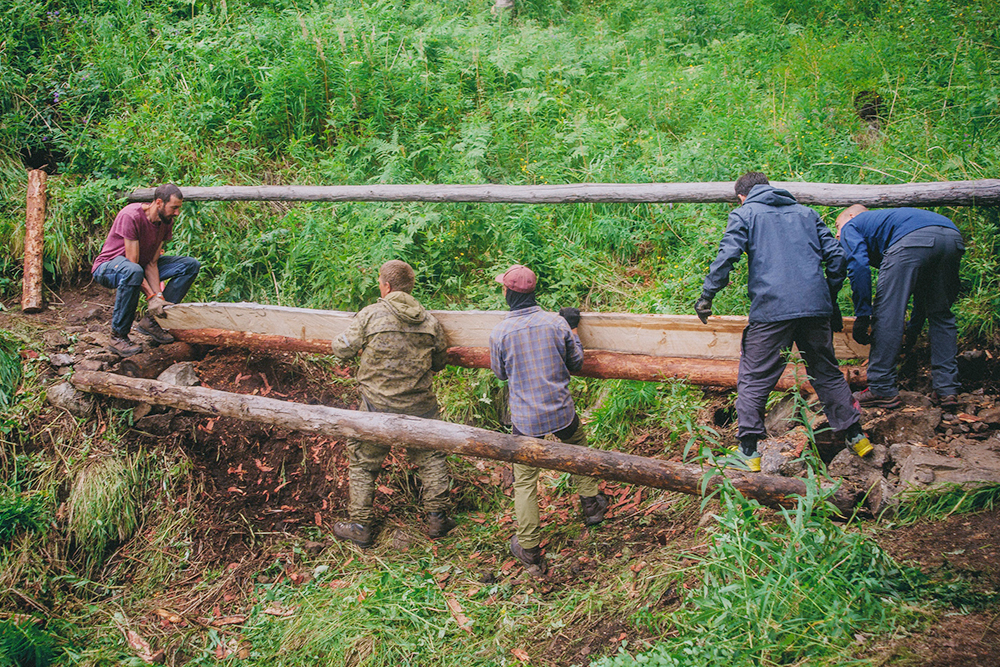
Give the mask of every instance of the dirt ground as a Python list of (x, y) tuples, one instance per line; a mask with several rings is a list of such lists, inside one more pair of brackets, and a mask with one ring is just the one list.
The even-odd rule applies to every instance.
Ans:
[[(297, 556), (288, 553), (288, 540), (298, 540), (307, 554), (319, 552), (328, 545), (333, 522), (344, 516), (348, 487), (344, 443), (336, 439), (285, 431), (265, 425), (167, 410), (138, 418), (131, 430), (134, 447), (178, 447), (190, 460), (194, 470), (198, 523), (195, 527), (192, 566), (163, 597), (184, 613), (217, 607), (236, 610), (263, 569), (276, 561), (286, 563), (278, 576), (295, 577)], [(572, 543), (558, 536), (545, 545), (554, 569), (548, 591), (593, 578), (598, 558), (631, 557), (640, 561), (645, 552), (696, 548), (704, 536), (697, 528), (702, 515), (697, 503), (682, 504), (679, 496), (621, 484), (606, 484), (611, 503), (609, 522), (614, 528)], [(876, 527), (877, 542), (899, 561), (917, 566), (936, 577), (970, 582), (974, 590), (986, 593), (1000, 589), (1000, 509), (905, 527)], [(358, 403), (350, 369), (290, 354), (267, 355), (236, 350), (204, 349), (194, 365), (204, 387), (350, 409)], [(968, 613), (944, 609), (929, 630), (896, 638), (865, 655), (882, 664), (935, 667), (1000, 665), (1000, 621), (996, 609)], [(76, 352), (97, 351), (111, 316), (112, 293), (92, 283), (64, 290), (42, 314), (28, 316), (0, 311), (0, 327), (33, 330), (51, 356), (73, 345)], [(599, 615), (568, 627), (546, 643), (542, 653), (548, 664), (573, 664), (612, 651), (627, 633), (631, 644), (657, 639), (653, 631), (640, 631), (615, 616)], [(418, 482), (413, 469), (392, 455), (374, 501), (385, 533), (405, 541), (407, 532), (395, 517), (420, 518), (414, 499)], [(509, 488), (512, 477), (508, 466), (483, 461), (457, 474), (452, 494), (463, 521), (485, 521), (476, 511), (475, 496)], [(483, 556), (482, 577), (517, 579), (520, 575), (502, 544)], [(577, 510), (572, 496), (542, 497), (543, 521), (551, 526), (575, 518)], [(209, 589), (192, 595), (189, 590), (202, 568), (223, 566), (227, 574)], [(729, 427), (732, 417), (716, 404), (706, 412), (706, 422)], [(637, 443), (637, 454), (662, 452), (661, 438), (651, 434)], [(675, 607), (681, 598), (669, 590), (658, 603), (663, 608)], [(994, 365), (985, 369), (979, 389), (993, 386)], [(63, 418), (50, 407), (41, 418), (48, 424)], [(510, 511), (499, 520), (513, 525)], [(916, 380), (907, 382), (910, 389), (920, 389)], [(670, 512), (672, 504), (686, 509)], [(127, 548), (117, 558), (128, 558)]]

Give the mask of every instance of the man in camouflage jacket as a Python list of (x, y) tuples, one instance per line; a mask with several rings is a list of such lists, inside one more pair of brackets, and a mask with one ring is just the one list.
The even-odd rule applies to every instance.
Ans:
[[(414, 285), (414, 271), (405, 261), (391, 260), (381, 267), (378, 280), (382, 299), (358, 312), (348, 330), (332, 342), (332, 353), (343, 360), (360, 354), (357, 376), (362, 399), (359, 410), (410, 415), (430, 419), (437, 417), (438, 407), (431, 385), (433, 372), (444, 368), (446, 364), (447, 339), (440, 324), (410, 293)], [(336, 522), (334, 532), (337, 537), (367, 548), (372, 542), (371, 521), (376, 478), (389, 451), (389, 447), (351, 439), (347, 444), (350, 483), (349, 500), (350, 522)], [(406, 448), (407, 458), (418, 466), (422, 484), (423, 505), (427, 514), (428, 532), (431, 537), (443, 537), (454, 525), (446, 513), (449, 482), (445, 452)]]

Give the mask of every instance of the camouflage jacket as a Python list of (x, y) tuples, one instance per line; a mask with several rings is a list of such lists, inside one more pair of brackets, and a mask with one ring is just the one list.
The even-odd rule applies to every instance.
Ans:
[(432, 373), (446, 366), (447, 338), (439, 322), (410, 294), (403, 292), (390, 292), (387, 296), (357, 313), (348, 329), (332, 342), (332, 351), (335, 356), (346, 359), (360, 354), (357, 378), (363, 396), (375, 411), (410, 414), (424, 414), (437, 408), (436, 398), (431, 388)]

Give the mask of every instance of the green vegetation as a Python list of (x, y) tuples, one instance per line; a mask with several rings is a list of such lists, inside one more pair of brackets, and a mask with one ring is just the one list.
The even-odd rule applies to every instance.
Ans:
[[(171, 180), (183, 186), (238, 184), (498, 183), (513, 184), (727, 180), (757, 168), (774, 179), (876, 184), (993, 177), (1000, 171), (1000, 4), (949, 0), (555, 0), (518, 0), (516, 11), (493, 15), (487, 2), (234, 0), (6, 0), (0, 11), (0, 232), (0, 297), (19, 290), (26, 165), (53, 164), (44, 262), (50, 286), (84, 277), (121, 202), (115, 193)], [(213, 561), (182, 584), (197, 566), (199, 502), (206, 480), (176, 443), (141, 451), (127, 440), (128, 412), (104, 411), (92, 422), (31, 423), (44, 401), (38, 364), (19, 355), (31, 335), (0, 338), (0, 664), (137, 664), (125, 635), (132, 622), (175, 664), (292, 664), (512, 665), (524, 649), (534, 664), (554, 664), (570, 653), (581, 664), (824, 664), (863, 661), (854, 636), (881, 636), (925, 622), (928, 610), (968, 606), (962, 582), (938, 583), (893, 563), (856, 524), (835, 524), (816, 488), (797, 507), (775, 516), (726, 488), (704, 529), (694, 500), (663, 493), (648, 495), (627, 520), (582, 537), (582, 527), (557, 513), (574, 510), (559, 475), (543, 479), (553, 503), (547, 552), (569, 580), (556, 587), (486, 576), (507, 561), (510, 504), (499, 483), (469, 484), (457, 500), (466, 511), (455, 537), (400, 548), (388, 537), (362, 556), (338, 544), (311, 555), (285, 535), (263, 535), (244, 516), (250, 548), (288, 556), (258, 571)], [(377, 265), (398, 256), (418, 269), (417, 295), (433, 308), (502, 308), (493, 275), (512, 261), (530, 264), (539, 274), (542, 306), (663, 313), (689, 313), (729, 213), (726, 205), (227, 204), (187, 202), (169, 250), (203, 260), (193, 298), (355, 309), (373, 300)], [(675, 382), (651, 384), (576, 379), (572, 387), (596, 445), (629, 451), (648, 433), (672, 455), (716, 444), (714, 431), (696, 420), (706, 401), (700, 391)], [(943, 208), (968, 239), (958, 313), (966, 337), (995, 344), (1000, 326), (999, 208)], [(449, 369), (436, 379), (445, 419), (495, 428), (504, 424), (504, 386), (485, 370)], [(217, 603), (234, 579), (248, 584), (239, 594), (245, 621), (222, 629), (149, 617), (168, 587)], [(915, 497), (901, 507), (903, 522), (994, 506), (996, 488)], [(746, 313), (745, 263), (714, 303), (717, 314)], [(470, 634), (457, 626), (446, 596), (452, 594), (472, 623)], [(601, 636), (593, 651), (572, 653), (567, 647), (584, 635)], [(476, 479), (483, 471), (456, 460), (457, 475)], [(387, 485), (405, 488), (409, 473), (394, 469)], [(292, 569), (311, 573), (305, 583), (290, 580)], [(668, 524), (679, 532), (642, 533)]]

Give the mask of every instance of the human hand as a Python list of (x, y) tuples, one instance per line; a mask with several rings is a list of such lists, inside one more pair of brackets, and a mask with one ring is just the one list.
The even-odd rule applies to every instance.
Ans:
[(702, 296), (694, 303), (694, 310), (703, 324), (707, 324), (708, 317), (712, 315), (712, 299), (706, 298)]
[(855, 321), (852, 332), (852, 336), (856, 342), (862, 345), (869, 345), (871, 341), (871, 337), (869, 331), (871, 323), (871, 319), (870, 316), (858, 316)]
[(564, 307), (560, 309), (558, 314), (566, 320), (572, 330), (578, 328), (581, 317), (579, 309), (572, 307)]
[(843, 331), (843, 318), (838, 304), (834, 301), (833, 307), (833, 311), (830, 317), (830, 324), (832, 332), (838, 333)]
[(163, 298), (162, 294), (157, 294), (147, 300), (147, 311), (151, 316), (156, 318), (163, 317), (164, 313), (163, 308), (168, 305), (172, 305)]

